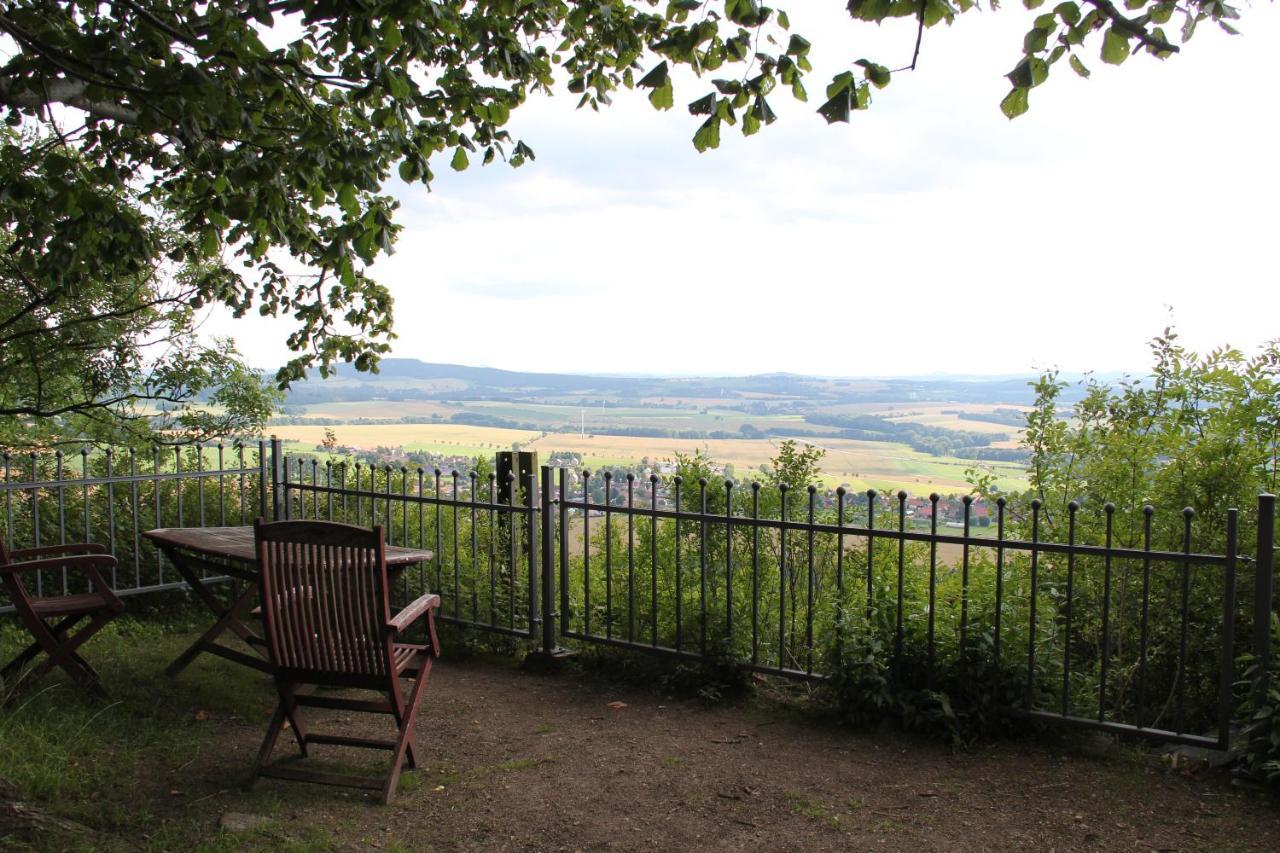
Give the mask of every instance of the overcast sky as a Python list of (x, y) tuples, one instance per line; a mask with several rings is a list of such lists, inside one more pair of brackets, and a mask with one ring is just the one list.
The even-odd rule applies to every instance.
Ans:
[[(1280, 295), (1276, 251), (1280, 243), (1280, 112), (1273, 86), (1280, 76), (1280, 9), (1268, 2), (1245, 9), (1236, 38), (1204, 23), (1183, 53), (1163, 62), (1137, 54), (1117, 70), (1092, 60), (1093, 79), (1080, 80), (1062, 62), (1048, 83), (1032, 92), (1030, 113), (1010, 123), (997, 109), (1031, 15), (1013, 3), (1003, 12), (964, 15), (953, 27), (927, 31), (918, 71), (902, 74), (848, 125), (827, 126), (814, 112), (831, 72), (864, 55), (894, 67), (909, 63), (915, 28), (853, 24), (837, 2), (790, 4), (793, 28), (814, 42), (809, 104), (796, 104), (780, 90), (770, 99), (781, 119), (750, 140), (727, 127), (719, 150), (698, 155), (689, 141), (698, 123), (682, 106), (705, 91), (705, 84), (676, 86), (676, 110), (657, 114), (640, 93), (626, 93), (600, 115), (575, 110), (573, 95), (536, 100), (515, 113), (509, 128), (533, 147), (538, 160), (515, 171), (502, 165), (452, 174), (442, 156), (432, 190), (395, 183), (404, 230), (395, 253), (372, 270), (396, 297), (396, 356), (516, 369), (567, 372), (726, 374), (785, 371), (839, 376), (1022, 372), (1055, 365), (1067, 370), (1142, 370), (1148, 363), (1146, 342), (1172, 319), (1189, 346), (1204, 349), (1227, 342), (1247, 350), (1280, 334)], [(254, 364), (272, 368), (283, 361), (289, 320), (235, 322), (215, 314), (205, 333), (231, 334)]]

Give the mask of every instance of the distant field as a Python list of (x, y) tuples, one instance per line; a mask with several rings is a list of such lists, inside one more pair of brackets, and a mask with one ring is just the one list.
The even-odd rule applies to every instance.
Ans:
[(763, 415), (705, 405), (666, 406), (628, 406), (570, 405), (498, 401), (469, 401), (454, 403), (423, 401), (374, 400), (370, 401), (310, 404), (300, 408), (301, 416), (336, 419), (398, 419), (406, 417), (428, 418), (438, 415), (443, 421), (462, 411), (535, 426), (540, 430), (564, 432), (641, 428), (678, 431), (723, 432), (739, 432), (743, 426), (749, 424), (760, 430), (784, 429), (790, 432), (824, 432), (831, 428), (807, 424), (801, 415), (789, 414)]
[(362, 418), (395, 419), (406, 417), (430, 417), (437, 414), (444, 420), (463, 409), (433, 401), (412, 400), (408, 401), (372, 400), (368, 401), (317, 403), (291, 407), (298, 410), (303, 417), (326, 418), (337, 420)]
[[(634, 463), (646, 457), (652, 462), (675, 458), (676, 453), (691, 454), (701, 449), (718, 462), (732, 465), (738, 478), (775, 456), (781, 439), (737, 440), (696, 440), (597, 435), (584, 437), (574, 433), (525, 431), (451, 424), (394, 424), (390, 425), (340, 425), (332, 428), (339, 444), (371, 449), (381, 446), (457, 455), (488, 455), (499, 449), (509, 449), (513, 442), (546, 455), (556, 450), (583, 453), (584, 465), (589, 468)], [(823, 461), (824, 482), (830, 486), (845, 484), (854, 488), (905, 489), (912, 493), (964, 491), (967, 487), (964, 471), (975, 463), (950, 457), (932, 457), (900, 444), (839, 439), (815, 439), (811, 441), (827, 451)], [(298, 442), (297, 448), (310, 451), (323, 440), (326, 427), (279, 425), (273, 430), (281, 438)], [(1014, 463), (983, 463), (995, 473), (1001, 488), (1025, 488), (1025, 469)]]

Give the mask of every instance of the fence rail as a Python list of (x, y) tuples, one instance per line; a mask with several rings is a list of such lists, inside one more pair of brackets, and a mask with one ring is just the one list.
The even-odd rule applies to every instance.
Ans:
[[(990, 528), (976, 529), (973, 502), (966, 497), (956, 533), (939, 531), (939, 497), (930, 495), (926, 530), (910, 514), (907, 495), (771, 489), (752, 483), (641, 479), (544, 467), (517, 475), (449, 472), (288, 457), (274, 440), (117, 454), (111, 450), (1, 458), (4, 541), (10, 547), (82, 540), (105, 542), (121, 562), (113, 582), (123, 596), (183, 587), (140, 533), (150, 527), (247, 524), (255, 517), (321, 518), (383, 527), (389, 543), (434, 550), (432, 563), (405, 573), (403, 590), (441, 594), (443, 621), (539, 643), (542, 653), (556, 653), (559, 643), (617, 648), (688, 661), (714, 661), (777, 676), (870, 689), (875, 683), (923, 691), (963, 691), (979, 683), (1001, 690), (998, 703), (1008, 715), (1219, 748), (1229, 743), (1243, 653), (1267, 659), (1273, 594), (1275, 497), (1259, 497), (1255, 556), (1240, 554), (1240, 513), (1225, 512), (1225, 529), (1206, 537), (1189, 510), (1175, 518), (1147, 507), (1120, 536), (1115, 507), (1068, 506), (1059, 539), (1046, 537), (1047, 509), (1032, 501), (1027, 518), (1014, 519), (1004, 499), (996, 501)], [(72, 579), (41, 572), (39, 594), (74, 592)]]
[[(269, 511), (271, 487), (268, 442), (262, 441), (152, 449), (151, 453), (84, 448), (72, 454), (55, 453), (0, 454), (0, 498), (2, 502), (5, 544), (9, 549), (82, 541), (102, 542), (119, 561), (111, 580), (119, 595), (128, 596), (184, 588), (186, 584), (166, 568), (163, 556), (140, 535), (146, 528), (246, 524)], [(73, 593), (75, 579), (64, 573), (36, 572), (36, 595)], [(0, 613), (13, 610), (7, 602), (0, 599)]]

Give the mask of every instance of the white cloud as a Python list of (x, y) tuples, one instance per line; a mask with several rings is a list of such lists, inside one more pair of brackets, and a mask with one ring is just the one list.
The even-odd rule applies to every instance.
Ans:
[[(1205, 27), (1181, 55), (1162, 63), (1137, 55), (1119, 70), (1095, 62), (1092, 80), (1079, 80), (1064, 67), (1032, 97), (1031, 113), (1010, 124), (996, 109), (1028, 20), (1020, 10), (977, 16), (926, 36), (919, 71), (900, 75), (852, 125), (827, 128), (809, 105), (791, 105), (776, 94), (781, 121), (749, 141), (727, 133), (721, 150), (698, 156), (689, 143), (696, 121), (681, 110), (656, 115), (637, 94), (600, 115), (575, 111), (568, 96), (532, 103), (513, 118), (513, 131), (534, 146), (539, 159), (518, 171), (497, 167), (441, 175), (432, 192), (400, 186), (405, 231), (396, 253), (374, 269), (396, 296), (398, 356), (553, 371), (748, 372), (781, 370), (830, 374), (1014, 371), (1053, 364), (1074, 370), (1142, 369), (1147, 339), (1165, 325), (1169, 304), (1187, 343), (1203, 349), (1228, 341), (1247, 347), (1280, 334), (1280, 290), (1273, 253), (1280, 174), (1274, 155), (1280, 123), (1267, 88), (1279, 70), (1280, 11), (1268, 5), (1248, 9), (1237, 39)], [(819, 69), (809, 87), (816, 101), (824, 71), (862, 55), (909, 60), (913, 29), (854, 26), (837, 17), (810, 27)], [(208, 327), (234, 333), (253, 360), (278, 364), (286, 322), (215, 320)], [(702, 93), (696, 84), (677, 90), (677, 101)]]

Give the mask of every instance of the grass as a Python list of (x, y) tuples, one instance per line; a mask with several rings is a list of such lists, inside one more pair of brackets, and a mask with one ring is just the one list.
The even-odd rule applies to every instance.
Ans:
[[(187, 808), (187, 792), (174, 787), (164, 803), (153, 793), (140, 793), (149, 778), (148, 768), (176, 769), (179, 765), (200, 766), (216, 729), (237, 722), (259, 727), (274, 702), (269, 684), (255, 672), (220, 660), (201, 661), (201, 677), (181, 677), (176, 683), (161, 672), (191, 639), (187, 628), (118, 620), (93, 639), (84, 652), (103, 675), (112, 699), (99, 700), (58, 676), (50, 675), (13, 695), (0, 710), (0, 774), (15, 786), (21, 799), (93, 829), (96, 849), (135, 847), (139, 838), (161, 849), (183, 845), (177, 840), (196, 834), (196, 819)], [(26, 639), (11, 622), (0, 627), (0, 654), (7, 660)], [(204, 849), (237, 849), (240, 845), (212, 839)], [(78, 846), (74, 838), (52, 842), (52, 846)]]
[(793, 792), (787, 792), (784, 796), (784, 800), (792, 811), (799, 814), (812, 821), (832, 829), (839, 829), (839, 815), (834, 811), (823, 804), (812, 800), (803, 793)]

